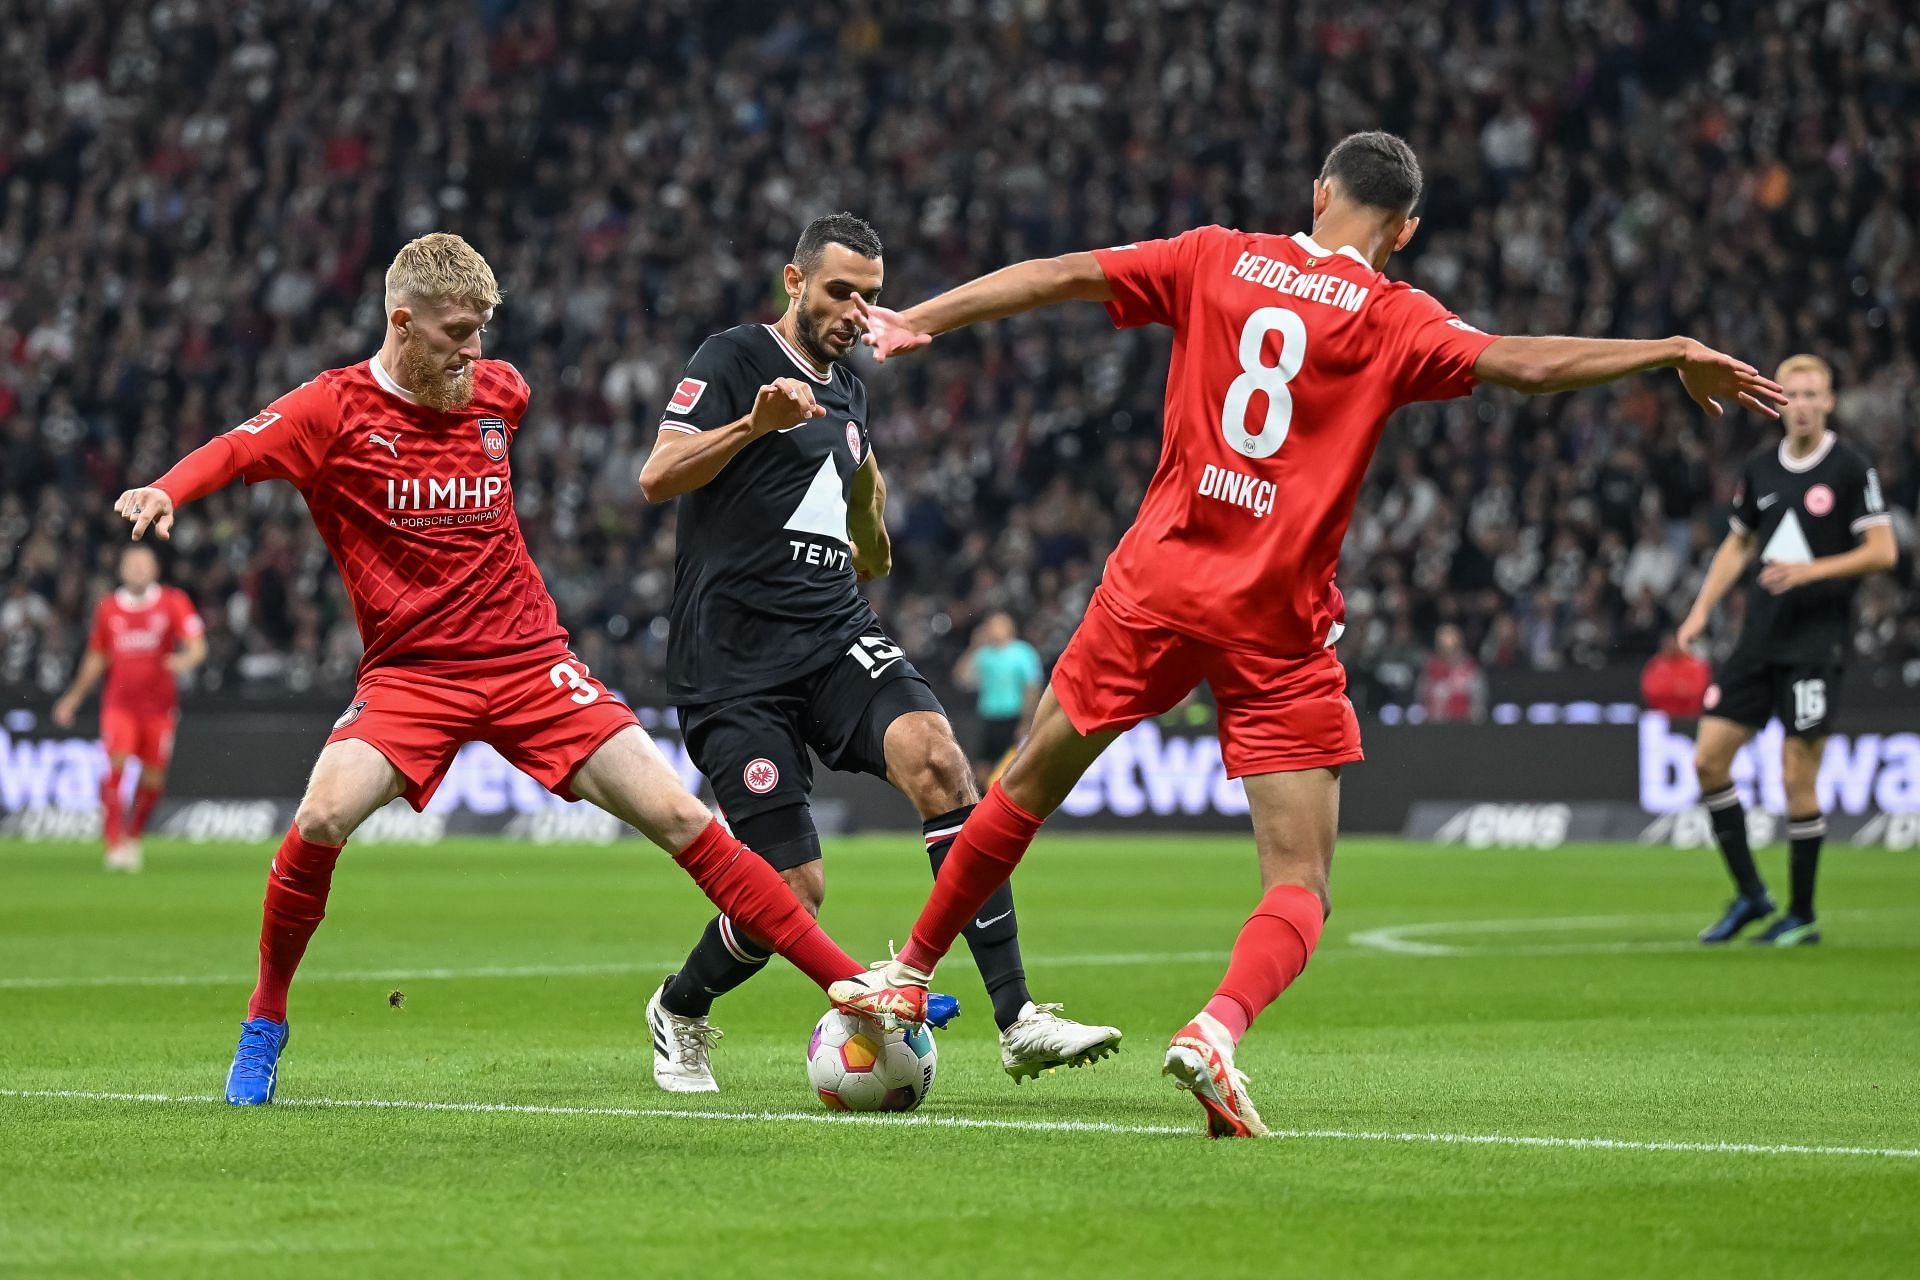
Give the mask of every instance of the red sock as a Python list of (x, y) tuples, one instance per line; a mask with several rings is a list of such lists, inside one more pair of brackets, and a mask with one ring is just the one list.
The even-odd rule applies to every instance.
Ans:
[(899, 957), (905, 965), (931, 974), (967, 924), (1014, 871), (1044, 821), (1010, 800), (997, 781), (969, 816), (941, 866), (932, 893)]
[(100, 799), (103, 817), (103, 841), (109, 846), (119, 843), (123, 837), (123, 811), (122, 788), (123, 770), (111, 767), (101, 784)]
[(161, 788), (142, 785), (135, 789), (127, 833), (131, 838), (138, 839), (143, 833), (148, 820), (162, 793)]
[(260, 960), (258, 982), (248, 1007), (248, 1019), (263, 1018), (284, 1023), (289, 985), (311, 938), (324, 917), (333, 871), (343, 848), (307, 841), (296, 828), (290, 828), (275, 856), (268, 875), (259, 948)]
[(792, 892), (780, 874), (715, 820), (674, 859), (736, 927), (764, 941), (822, 988), (864, 970), (830, 938)]
[(1275, 1000), (1303, 971), (1321, 936), (1324, 925), (1324, 908), (1319, 896), (1299, 885), (1279, 884), (1269, 890), (1241, 930), (1233, 948), (1227, 974), (1204, 1010), (1226, 1025), (1236, 1043), (1261, 1011)]

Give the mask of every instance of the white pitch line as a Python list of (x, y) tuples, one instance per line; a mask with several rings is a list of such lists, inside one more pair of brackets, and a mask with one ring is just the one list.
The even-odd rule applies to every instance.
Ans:
[[(367, 982), (632, 975), (671, 972), (679, 966), (681, 958), (665, 960), (577, 964), (458, 967), (300, 972), (298, 979), (303, 985), (318, 982)], [(0, 990), (50, 990), (82, 988), (235, 986), (253, 983), (253, 974), (147, 975), (77, 975), (0, 977)], [(1120, 967), (1226, 961), (1226, 951), (1103, 953), (1049, 957), (1028, 957), (1027, 963), (1043, 968)]]
[[(1082, 1121), (1027, 1121), (919, 1114), (854, 1116), (818, 1112), (764, 1111), (714, 1111), (677, 1108), (638, 1108), (399, 1100), (311, 1098), (277, 1100), (275, 1107), (577, 1117), (667, 1119), (743, 1123), (794, 1123), (816, 1125), (865, 1125), (1056, 1133), (1087, 1133), (1156, 1136), (1186, 1136), (1198, 1133), (1197, 1126), (1137, 1125)], [(1274, 1131), (1273, 1137), (1291, 1140), (1502, 1147), (1511, 1148), (1776, 1156), (1806, 1156), (1920, 1159), (1920, 1148), (1772, 1144), (1476, 1134), (1301, 1129)], [(220, 1101), (216, 1096), (94, 1091), (0, 1089), (0, 1099), (209, 1105)]]

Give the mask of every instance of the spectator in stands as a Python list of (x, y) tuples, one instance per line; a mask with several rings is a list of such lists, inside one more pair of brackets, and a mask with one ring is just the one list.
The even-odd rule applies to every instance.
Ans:
[(1019, 634), (1015, 620), (1005, 611), (992, 614), (977, 627), (971, 644), (954, 669), (955, 684), (976, 694), (976, 710), (980, 723), (974, 762), (983, 789), (1007, 753), (1023, 738), (1046, 681), (1039, 655)]
[(1418, 701), (1429, 723), (1479, 722), (1485, 719), (1488, 699), (1488, 681), (1472, 655), (1467, 652), (1460, 627), (1445, 623), (1436, 632), (1435, 650), (1423, 666), (1418, 686)]
[(1643, 703), (1648, 709), (1660, 712), (1672, 719), (1693, 719), (1701, 714), (1706, 692), (1711, 682), (1711, 666), (1706, 660), (1680, 646), (1676, 630), (1668, 629), (1662, 636), (1660, 649), (1643, 667), (1640, 684)]

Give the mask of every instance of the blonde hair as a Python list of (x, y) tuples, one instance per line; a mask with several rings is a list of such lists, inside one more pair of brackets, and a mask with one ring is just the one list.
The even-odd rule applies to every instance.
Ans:
[(411, 241), (397, 253), (385, 276), (387, 308), (409, 301), (442, 304), (469, 304), (481, 312), (499, 305), (502, 295), (493, 272), (483, 256), (456, 233), (434, 232)]
[(1823, 359), (1813, 354), (1801, 353), (1789, 357), (1778, 366), (1775, 376), (1775, 381), (1782, 381), (1791, 374), (1814, 372), (1821, 376), (1830, 389), (1833, 385), (1833, 376), (1831, 366)]

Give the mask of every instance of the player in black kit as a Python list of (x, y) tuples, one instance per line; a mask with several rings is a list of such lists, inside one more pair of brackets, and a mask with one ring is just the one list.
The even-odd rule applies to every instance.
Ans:
[(1719, 921), (1700, 934), (1702, 943), (1723, 943), (1776, 910), (1749, 849), (1744, 809), (1730, 775), (1734, 755), (1773, 717), (1783, 724), (1783, 779), (1788, 805), (1791, 893), (1788, 909), (1752, 941), (1787, 947), (1819, 942), (1813, 899), (1819, 855), (1826, 828), (1816, 785), (1826, 735), (1836, 707), (1851, 628), (1851, 607), (1857, 577), (1896, 565), (1897, 545), (1875, 471), (1864, 456), (1826, 428), (1834, 403), (1830, 367), (1815, 355), (1796, 355), (1782, 363), (1776, 376), (1788, 394), (1782, 443), (1753, 452), (1745, 463), (1727, 537), (1717, 552), (1690, 614), (1679, 628), (1679, 642), (1688, 647), (1703, 635), (1713, 608), (1757, 557), (1762, 566), (1749, 590), (1740, 634), (1708, 690), (1696, 748), (1696, 765), (1704, 804), (1738, 894)]
[[(709, 337), (694, 355), (666, 408), (640, 483), (651, 502), (684, 497), (679, 512), (667, 676), (690, 757), (709, 780), (732, 830), (772, 863), (816, 913), (824, 894), (821, 847), (811, 814), (812, 752), (829, 768), (885, 777), (917, 806), (935, 874), (978, 797), (971, 768), (932, 689), (887, 635), (857, 585), (890, 571), (884, 483), (869, 442), (867, 389), (844, 363), (863, 333), (855, 302), (878, 295), (883, 277), (880, 241), (864, 220), (839, 212), (808, 224), (783, 275), (790, 305), (777, 323), (742, 325)], [(647, 1004), (656, 1082), (670, 1092), (716, 1092), (709, 1047), (721, 1034), (706, 1021), (712, 1002), (765, 967), (770, 950), (721, 915)], [(1113, 1027), (1082, 1025), (1031, 999), (1022, 969), (1011, 890), (1003, 889), (965, 930), (1000, 1026), (1003, 1066), (1017, 1081), (1056, 1066), (1078, 1066), (1117, 1050), (1122, 1035)]]

